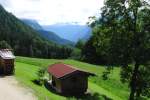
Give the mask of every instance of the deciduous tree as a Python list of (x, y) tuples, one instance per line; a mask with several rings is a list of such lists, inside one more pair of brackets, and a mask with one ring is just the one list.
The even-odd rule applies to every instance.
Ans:
[[(95, 46), (97, 54), (98, 53), (102, 53), (106, 55), (108, 60), (110, 64), (118, 64), (122, 66), (122, 79), (127, 81), (129, 82), (130, 90), (131, 90), (129, 100), (134, 100), (140, 96), (146, 89), (150, 89), (149, 85), (148, 84), (149, 76), (141, 73), (147, 72), (145, 71), (150, 69), (149, 68), (146, 64), (150, 59), (150, 16), (150, 9), (149, 2), (146, 0), (105, 0), (105, 4), (103, 8), (102, 9), (101, 18), (98, 20), (101, 21), (101, 25), (94, 25), (100, 30), (96, 31), (93, 31), (93, 35), (94, 39), (93, 45)], [(131, 69), (130, 67), (131, 64)]]

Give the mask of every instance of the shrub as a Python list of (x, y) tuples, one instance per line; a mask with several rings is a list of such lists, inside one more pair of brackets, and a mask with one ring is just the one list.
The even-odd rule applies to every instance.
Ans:
[(45, 80), (44, 76), (45, 76), (46, 69), (47, 68), (43, 67), (42, 68), (41, 67), (37, 73), (38, 79), (38, 80), (35, 81), (40, 85), (43, 85)]

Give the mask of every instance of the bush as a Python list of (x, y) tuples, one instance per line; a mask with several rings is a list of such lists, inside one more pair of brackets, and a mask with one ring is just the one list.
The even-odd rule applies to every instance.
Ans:
[(108, 67), (106, 67), (106, 68), (102, 75), (103, 80), (107, 80), (108, 79), (112, 69), (114, 68), (110, 66)]
[(38, 80), (36, 80), (36, 83), (40, 85), (43, 85), (45, 80), (44, 76), (45, 76), (46, 69), (47, 68), (44, 67), (40, 68), (37, 74), (38, 78)]

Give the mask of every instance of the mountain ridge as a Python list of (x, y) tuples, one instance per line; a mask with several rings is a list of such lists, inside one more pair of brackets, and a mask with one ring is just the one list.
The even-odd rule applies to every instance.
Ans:
[(28, 25), (38, 31), (40, 36), (44, 37), (46, 39), (54, 42), (58, 44), (65, 45), (74, 45), (74, 43), (73, 42), (66, 39), (64, 39), (59, 36), (53, 32), (44, 30), (40, 24), (35, 20), (31, 19), (21, 19), (24, 23)]
[(29, 19), (31, 20), (27, 19), (23, 18), (24, 19), (21, 19), (24, 23), (32, 27), (33, 29), (38, 30), (42, 30), (43, 28), (39, 25), (37, 21), (33, 19)]
[(43, 28), (44, 29), (48, 31), (51, 31), (55, 33), (59, 36), (64, 38), (65, 39), (72, 41), (76, 43), (78, 40), (82, 39), (86, 41), (86, 40), (90, 38), (92, 34), (91, 33), (92, 29), (86, 25), (71, 24), (67, 23), (67, 24), (62, 23), (64, 24), (59, 23), (59, 24), (48, 25), (44, 25), (42, 26)]

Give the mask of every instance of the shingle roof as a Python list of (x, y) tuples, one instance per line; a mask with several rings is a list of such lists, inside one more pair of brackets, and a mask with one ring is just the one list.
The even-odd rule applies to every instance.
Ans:
[(0, 57), (4, 59), (15, 59), (15, 57), (10, 49), (1, 49), (0, 52)]
[(84, 71), (82, 71), (80, 70), (73, 67), (73, 66), (61, 63), (56, 63), (58, 64), (54, 64), (48, 67), (48, 72), (57, 78), (61, 78), (76, 71), (79, 71), (83, 73), (90, 74), (92, 74)]

